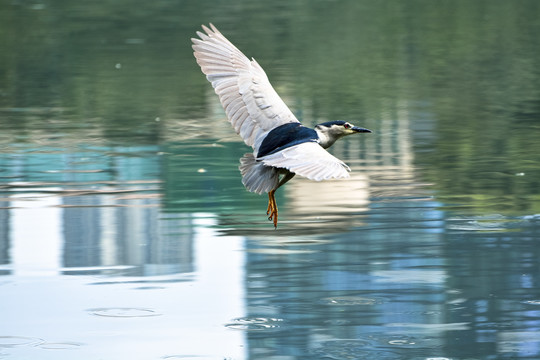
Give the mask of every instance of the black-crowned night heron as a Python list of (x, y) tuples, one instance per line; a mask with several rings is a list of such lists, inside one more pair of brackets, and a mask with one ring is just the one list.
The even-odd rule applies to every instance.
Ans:
[(268, 218), (277, 228), (278, 210), (275, 198), (275, 191), (297, 174), (316, 181), (349, 177), (350, 168), (343, 162), (326, 151), (337, 140), (346, 135), (371, 132), (370, 130), (354, 126), (346, 121), (332, 121), (319, 124), (313, 129), (303, 126), (274, 90), (262, 68), (254, 59), (250, 60), (215, 28), (211, 23), (209, 28), (203, 25), (203, 30), (207, 33), (196, 32), (200, 39), (192, 38), (194, 52), (197, 62), (218, 96), (231, 124), (247, 145), (253, 147), (253, 153), (247, 153), (240, 160), (240, 169), (242, 176), (242, 183), (248, 190), (259, 194), (268, 193), (269, 199), (267, 211)]

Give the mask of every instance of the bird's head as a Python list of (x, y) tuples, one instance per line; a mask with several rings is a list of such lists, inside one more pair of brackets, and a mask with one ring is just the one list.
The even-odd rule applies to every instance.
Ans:
[(323, 148), (327, 148), (331, 146), (335, 141), (344, 136), (353, 134), (358, 133), (371, 133), (371, 130), (355, 126), (348, 122), (339, 120), (337, 121), (331, 121), (319, 124), (314, 127), (319, 137), (319, 143)]

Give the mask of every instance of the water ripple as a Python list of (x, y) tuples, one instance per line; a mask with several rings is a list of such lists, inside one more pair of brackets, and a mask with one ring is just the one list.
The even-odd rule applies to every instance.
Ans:
[(39, 347), (43, 349), (52, 350), (72, 350), (80, 348), (80, 347), (84, 345), (82, 343), (70, 342), (44, 342), (46, 343), (39, 344)]
[(30, 337), (14, 336), (0, 336), (0, 348), (7, 348), (23, 346), (35, 346), (40, 344), (44, 342), (44, 340), (39, 338)]
[(532, 300), (527, 300), (522, 302), (522, 303), (530, 305), (540, 305), (540, 300), (536, 299)]
[(388, 344), (391, 345), (398, 347), (409, 347), (417, 344), (417, 340), (411, 337), (405, 336), (399, 336), (401, 337), (394, 338), (390, 340), (388, 340)]
[(283, 319), (276, 318), (254, 317), (245, 317), (243, 318), (239, 318), (233, 319), (231, 323), (226, 324), (225, 327), (236, 330), (255, 331), (275, 330), (281, 327), (281, 323), (283, 322)]
[(391, 350), (381, 349), (377, 348), (371, 339), (336, 339), (320, 342), (318, 346), (311, 351), (316, 355), (331, 359), (342, 360), (354, 359), (359, 360), (370, 360), (374, 359), (383, 360), (394, 360), (403, 359), (399, 354)]
[(330, 297), (321, 299), (321, 303), (328, 305), (339, 305), (343, 306), (362, 305), (376, 305), (381, 304), (387, 302), (387, 300), (383, 298), (379, 297), (372, 297), (350, 296), (341, 296), (337, 297)]
[(150, 317), (163, 315), (151, 309), (139, 308), (97, 308), (95, 309), (89, 309), (87, 310), (90, 314), (105, 317), (122, 318)]

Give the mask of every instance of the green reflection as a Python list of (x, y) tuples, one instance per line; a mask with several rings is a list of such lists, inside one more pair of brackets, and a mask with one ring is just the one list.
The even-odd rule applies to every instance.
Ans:
[(190, 141), (186, 143), (167, 143), (163, 148), (165, 155), (162, 160), (163, 172), (163, 195), (162, 205), (165, 212), (204, 212), (238, 216), (253, 211), (260, 213), (263, 220), (266, 199), (245, 191), (242, 185), (240, 173), (238, 169), (240, 157), (246, 152), (247, 148), (242, 143), (211, 143), (204, 141)]
[[(285, 100), (305, 123), (312, 124), (331, 119), (347, 119), (375, 131), (368, 156), (393, 164), (403, 151), (398, 142), (410, 135), (397, 126), (383, 127), (383, 121), (406, 122), (412, 133), (414, 164), (420, 167), (419, 176), (433, 183), (440, 200), (485, 211), (538, 212), (540, 192), (539, 120), (540, 116), (540, 3), (536, 0), (506, 1), (501, 0), (445, 1), (417, 0), (360, 1), (356, 0), (328, 1), (187, 1), (174, 2), (161, 0), (152, 2), (128, 1), (84, 2), (0, 2), (0, 143), (48, 141), (76, 142), (86, 139), (92, 143), (165, 144), (174, 147), (169, 170), (162, 175), (173, 191), (181, 184), (190, 190), (199, 186), (206, 195), (213, 190), (195, 174), (185, 174), (185, 163), (174, 164), (191, 151), (185, 140), (208, 139), (210, 144), (224, 136), (215, 129), (227, 126), (209, 85), (194, 62), (189, 40), (202, 23), (213, 22), (247, 54), (258, 59)], [(242, 194), (235, 161), (247, 149), (240, 149), (227, 158), (228, 166), (219, 167), (221, 188), (235, 185)], [(205, 153), (196, 152), (190, 171), (206, 167)], [(383, 142), (391, 141), (393, 154), (385, 153)]]

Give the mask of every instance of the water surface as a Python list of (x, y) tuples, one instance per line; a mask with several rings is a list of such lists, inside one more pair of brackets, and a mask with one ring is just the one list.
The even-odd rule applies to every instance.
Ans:
[[(540, 357), (540, 182), (540, 84), (540, 4), (535, 1), (350, 1), (277, 1), (259, 4), (247, 1), (66, 3), (0, 2), (0, 359), (320, 359), (534, 359)], [(330, 151), (352, 167), (351, 179), (316, 183), (298, 177), (277, 192), (280, 220), (277, 231), (265, 217), (266, 197), (246, 192), (241, 183), (237, 160), (248, 150), (227, 123), (218, 100), (194, 61), (189, 41), (201, 24), (211, 22), (265, 68), (275, 87), (301, 121), (309, 125), (340, 118), (375, 131), (340, 141)]]

